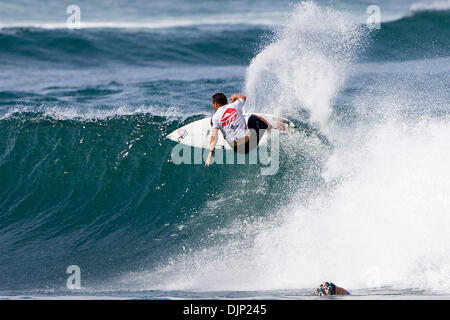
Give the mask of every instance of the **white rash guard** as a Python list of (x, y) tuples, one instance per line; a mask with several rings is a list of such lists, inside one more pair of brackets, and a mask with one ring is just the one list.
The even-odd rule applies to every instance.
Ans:
[(232, 146), (234, 141), (242, 138), (249, 134), (249, 130), (245, 121), (245, 119), (242, 110), (242, 108), (246, 102), (240, 98), (232, 103), (223, 106), (217, 109), (215, 113), (212, 118), (212, 128), (219, 128), (224, 136), (228, 143)]

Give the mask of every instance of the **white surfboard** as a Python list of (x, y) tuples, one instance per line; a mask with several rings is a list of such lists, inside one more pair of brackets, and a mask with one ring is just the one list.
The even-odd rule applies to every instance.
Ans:
[[(195, 121), (176, 130), (167, 136), (167, 139), (186, 145), (199, 148), (209, 148), (211, 131), (211, 117), (210, 117)], [(262, 117), (272, 125), (275, 127), (280, 120), (282, 121), (286, 130), (284, 131), (289, 131), (296, 127), (294, 123), (288, 119), (273, 115), (260, 113), (244, 113), (245, 121), (248, 121), (249, 116), (253, 114)], [(233, 150), (224, 138), (222, 133), (219, 131), (218, 141), (216, 145), (216, 149)], [(269, 138), (270, 134), (264, 134), (258, 145), (262, 145), (266, 144)]]

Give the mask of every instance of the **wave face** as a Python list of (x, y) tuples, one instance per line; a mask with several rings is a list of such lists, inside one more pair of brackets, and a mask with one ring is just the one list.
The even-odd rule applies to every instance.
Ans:
[[(212, 9), (209, 2), (195, 2), (183, 6), (181, 2), (136, 2), (136, 7), (152, 8), (164, 22), (150, 24), (130, 8), (122, 10), (137, 21), (93, 22), (86, 28), (70, 31), (50, 21), (45, 13), (31, 25), (31, 15), (18, 20), (13, 12), (26, 12), (27, 0), (2, 8), (16, 19), (6, 19), (0, 30), (0, 293), (1, 297), (74, 295), (66, 286), (68, 265), (80, 266), (82, 289), (75, 294), (97, 297), (217, 297), (217, 291), (228, 297), (308, 297), (320, 282), (333, 281), (359, 296), (385, 294), (448, 296), (450, 292), (448, 192), (449, 188), (450, 138), (448, 7), (403, 1), (404, 17), (382, 24), (381, 30), (369, 30), (350, 14), (320, 1), (308, 1), (279, 7), (268, 2), (237, 1), (250, 11), (246, 17), (227, 17), (226, 23), (213, 24), (210, 18), (236, 1), (225, 2)], [(165, 139), (167, 134), (186, 124), (211, 115), (210, 96), (215, 92), (244, 92), (248, 97), (247, 110), (287, 115), (300, 127), (299, 132), (281, 139), (279, 172), (272, 176), (261, 176), (261, 165), (175, 165), (171, 160), (174, 143)], [(105, 5), (109, 21), (114, 21), (116, 10)], [(61, 4), (51, 4), (49, 12), (58, 12)], [(79, 2), (92, 7), (104, 2)]]
[[(201, 242), (210, 235), (211, 231), (236, 217), (228, 215), (229, 210), (238, 210), (241, 218), (256, 219), (267, 211), (261, 200), (276, 202), (283, 201), (286, 197), (282, 186), (272, 184), (280, 177), (262, 180), (256, 183), (252, 177), (259, 174), (259, 167), (246, 168), (238, 165), (207, 171), (200, 165), (177, 166), (169, 160), (173, 145), (164, 137), (178, 127), (205, 116), (199, 115), (184, 118), (152, 115), (138, 110), (130, 114), (117, 110), (106, 117), (83, 117), (69, 113), (31, 112), (12, 113), (0, 121), (2, 140), (0, 147), (0, 202), (2, 243), (6, 249), (2, 255), (3, 287), (35, 287), (33, 270), (41, 270), (34, 276), (45, 283), (62, 282), (65, 275), (60, 272), (72, 262), (89, 271), (84, 276), (91, 284), (100, 278), (131, 268), (148, 267), (172, 256), (183, 243)], [(257, 208), (242, 207), (242, 200), (222, 207), (217, 205), (236, 196), (236, 190), (253, 195), (253, 202), (262, 204)], [(11, 265), (21, 265), (24, 272), (18, 275)]]

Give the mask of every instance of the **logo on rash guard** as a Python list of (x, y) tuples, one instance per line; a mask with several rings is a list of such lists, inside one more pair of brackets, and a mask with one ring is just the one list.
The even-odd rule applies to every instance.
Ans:
[(228, 108), (224, 113), (221, 119), (222, 127), (225, 127), (232, 123), (236, 118), (237, 116), (237, 110), (232, 108)]

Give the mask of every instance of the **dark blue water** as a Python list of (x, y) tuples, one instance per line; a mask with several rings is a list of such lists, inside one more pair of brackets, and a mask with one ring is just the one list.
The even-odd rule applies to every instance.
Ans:
[[(381, 9), (381, 30), (366, 27), (368, 1), (325, 1), (298, 3), (263, 1), (78, 1), (81, 11), (81, 29), (67, 29), (67, 1), (38, 3), (23, 0), (0, 2), (0, 296), (15, 297), (216, 298), (307, 298), (322, 281), (334, 281), (361, 297), (446, 297), (450, 291), (448, 226), (449, 138), (450, 13), (448, 3), (374, 1)], [(216, 91), (245, 93), (249, 97), (247, 110), (287, 115), (300, 127), (296, 134), (282, 137), (279, 169), (275, 175), (261, 176), (260, 165), (175, 165), (170, 158), (174, 143), (165, 139), (166, 135), (189, 122), (211, 115), (210, 96)], [(66, 287), (68, 265), (80, 266), (82, 289), (73, 291)]]

